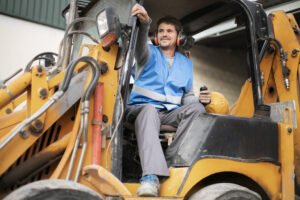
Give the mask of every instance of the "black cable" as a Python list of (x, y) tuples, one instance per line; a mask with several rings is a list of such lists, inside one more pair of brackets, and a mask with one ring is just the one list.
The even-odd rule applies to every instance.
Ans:
[(99, 64), (94, 58), (87, 56), (86, 57), (90, 62), (94, 64), (93, 67), (95, 67), (96, 72), (94, 77), (91, 81), (86, 90), (85, 94), (83, 95), (83, 99), (84, 101), (89, 100), (90, 97), (96, 85), (101, 74), (101, 68)]
[(259, 55), (259, 62), (260, 64), (262, 60), (266, 51), (269, 46), (270, 42), (269, 40), (265, 40)]
[(80, 34), (84, 35), (88, 37), (94, 42), (98, 44), (100, 42), (96, 39), (90, 34), (86, 32), (80, 31), (73, 31), (69, 33), (68, 33), (67, 37), (68, 36), (75, 34)]
[(287, 52), (284, 52), (282, 45), (278, 40), (274, 38), (274, 39), (271, 40), (274, 41), (276, 45), (279, 49), (280, 53), (280, 59), (282, 66), (282, 72), (284, 79), (284, 83), (287, 89), (289, 89), (290, 85), (289, 86), (289, 81), (288, 77), (290, 73), (290, 69), (287, 67), (286, 62), (288, 58)]
[(43, 56), (51, 54), (50, 55), (58, 56), (58, 54), (53, 52), (44, 52), (42, 53), (41, 53), (37, 55), (26, 65), (25, 72), (26, 72), (30, 71), (32, 63), (37, 60), (42, 59), (54, 61), (52, 59), (44, 57), (40, 57)]
[[(63, 80), (62, 85), (61, 87), (64, 92), (66, 90), (65, 87), (69, 87), (65, 85), (70, 83), (67, 82), (71, 81), (69, 80), (68, 79), (69, 76), (70, 78), (71, 79), (73, 71), (74, 70), (73, 65), (74, 67), (74, 62), (77, 62), (75, 61), (77, 60), (73, 61), (70, 62), (66, 70), (65, 75)], [(73, 68), (73, 69), (73, 70), (72, 70), (68, 68)]]
[[(63, 36), (62, 44), (60, 46), (59, 54), (59, 58), (57, 64), (57, 66), (61, 66), (63, 58), (62, 60), (62, 58), (65, 54), (65, 50), (66, 40), (68, 37), (69, 30), (77, 23), (80, 22), (89, 21), (95, 23), (96, 23), (95, 19), (87, 17), (83, 17), (75, 19), (68, 25), (68, 26), (65, 31), (64, 38)], [(63, 52), (61, 54), (61, 48)], [(61, 55), (62, 54), (64, 55)]]
[(91, 66), (92, 70), (92, 76), (91, 80), (93, 80), (95, 76), (95, 71), (96, 71), (94, 67), (93, 68), (93, 63), (91, 62), (87, 59), (85, 59), (89, 56), (85, 56), (78, 58), (78, 59), (73, 62), (72, 62), (69, 64), (65, 75), (64, 78), (61, 89), (64, 92), (68, 89), (72, 76), (74, 70), (77, 64), (82, 61), (87, 63)]
[(92, 69), (92, 76), (85, 93), (84, 94), (82, 98), (82, 101), (90, 100), (89, 99), (96, 85), (101, 74), (101, 68), (98, 62), (93, 58), (89, 56), (83, 56), (69, 64), (63, 81), (61, 90), (65, 92), (67, 90), (71, 80), (73, 72), (76, 66), (79, 62), (86, 62)]

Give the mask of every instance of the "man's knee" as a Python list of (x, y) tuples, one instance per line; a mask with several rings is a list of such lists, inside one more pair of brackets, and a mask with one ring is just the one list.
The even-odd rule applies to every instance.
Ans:
[(192, 104), (188, 104), (186, 110), (187, 108), (188, 112), (195, 114), (199, 114), (206, 113), (206, 110), (204, 106), (202, 105), (204, 104), (198, 103), (190, 103)]
[(205, 113), (206, 111), (206, 110), (202, 103), (196, 103), (196, 104), (195, 108), (196, 112), (201, 113)]

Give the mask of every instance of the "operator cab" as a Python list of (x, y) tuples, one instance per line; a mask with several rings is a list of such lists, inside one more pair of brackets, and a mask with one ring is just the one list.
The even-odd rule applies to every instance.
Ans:
[[(227, 138), (234, 137), (231, 133), (238, 133), (242, 125), (248, 127), (248, 134), (252, 133), (254, 124), (258, 124), (271, 130), (276, 126), (268, 120), (269, 126), (264, 126), (264, 123), (257, 119), (251, 121), (226, 115), (234, 114), (234, 109), (228, 110), (239, 98), (242, 87), (247, 79), (255, 83), (254, 98), (250, 106), (256, 109), (261, 109), (261, 97), (257, 96), (261, 86), (260, 76), (254, 72), (258, 67), (258, 63), (253, 59), (253, 54), (258, 55), (262, 46), (259, 39), (266, 33), (259, 26), (265, 27), (267, 19), (260, 11), (261, 7), (252, 8), (250, 4), (243, 2), (228, 3), (218, 0), (206, 1), (202, 0), (189, 2), (178, 0), (171, 1), (161, 0), (159, 1), (145, 1), (144, 6), (152, 20), (150, 32), (154, 33), (156, 21), (162, 16), (170, 15), (179, 19), (183, 26), (183, 30), (188, 38), (193, 38), (195, 41), (194, 45), (189, 45), (185, 51), (190, 51), (194, 67), (194, 80), (193, 84), (195, 95), (198, 96), (200, 87), (206, 85), (210, 91), (218, 92), (216, 99), (215, 106), (223, 105), (223, 111), (211, 110), (211, 112), (220, 115), (208, 114), (199, 117), (189, 131), (185, 140), (182, 144), (186, 147), (190, 145), (188, 141), (195, 137), (199, 138), (198, 142), (194, 143), (194, 153), (188, 152), (185, 148), (179, 149), (177, 155), (168, 159), (170, 166), (178, 167), (192, 165), (196, 159), (213, 155), (217, 156), (224, 146), (214, 152), (208, 151), (204, 154), (199, 151), (196, 157), (190, 156), (203, 147), (206, 148), (206, 142), (210, 140), (210, 136), (218, 137), (217, 144), (223, 144), (222, 132), (220, 128), (230, 122), (235, 121), (236, 127), (231, 126), (224, 132)], [(118, 131), (114, 138), (115, 142), (112, 142), (111, 163), (111, 170), (114, 175), (126, 182), (138, 182), (141, 172), (133, 131), (123, 125), (118, 127)], [(135, 2), (122, 0), (114, 3), (110, 0), (96, 1), (94, 6), (83, 15), (94, 18), (100, 8), (110, 6), (114, 8), (118, 14), (123, 28), (130, 28), (133, 20), (130, 16), (132, 6)], [(266, 20), (261, 24), (256, 24), (261, 32), (257, 31), (252, 37), (256, 41), (250, 41), (248, 22), (241, 5), (256, 10), (260, 18)], [(120, 78), (121, 92), (125, 106), (129, 93), (129, 78), (131, 71), (123, 66), (120, 70)], [(126, 40), (119, 42), (121, 52), (116, 65), (123, 62), (128, 58), (126, 52), (122, 50), (130, 45), (130, 34), (125, 35)], [(116, 100), (113, 124), (114, 129), (118, 124), (123, 104)], [(78, 55), (81, 44), (91, 42), (79, 35), (74, 45), (73, 55)], [(272, 147), (269, 153), (264, 151), (259, 155), (276, 161), (276, 155), (271, 153), (278, 152)], [(95, 27), (89, 24), (83, 24), (81, 28), (97, 36), (97, 31)], [(235, 156), (234, 152), (241, 147), (237, 139), (236, 144), (225, 156)], [(277, 138), (275, 135), (268, 135), (260, 141), (273, 144), (271, 138)], [(244, 148), (245, 152), (245, 158), (256, 154)], [(257, 48), (249, 49), (252, 42), (258, 43)], [(197, 126), (200, 124), (206, 124), (206, 129)], [(272, 6), (269, 1), (264, 6)], [(253, 111), (250, 115), (245, 117), (253, 117)], [(165, 149), (169, 143), (164, 143)], [(243, 147), (250, 147), (251, 143)], [(168, 6), (169, 9), (160, 9)], [(253, 142), (260, 142), (255, 140)]]
[[(212, 93), (212, 104), (206, 107), (207, 111), (214, 114), (205, 114), (197, 119), (190, 128), (181, 146), (175, 155), (167, 157), (168, 164), (172, 167), (180, 167), (191, 166), (196, 160), (207, 157), (227, 157), (233, 159), (237, 156), (236, 152), (240, 150), (245, 158), (254, 157), (257, 155), (272, 160), (277, 160), (276, 148), (272, 146), (271, 150), (268, 152), (262, 150), (260, 155), (255, 151), (250, 152), (245, 150), (256, 143), (273, 144), (275, 138), (273, 134), (266, 134), (266, 137), (258, 141), (254, 140), (243, 143), (239, 143), (239, 138), (252, 133), (256, 126), (261, 126), (261, 131), (271, 133), (276, 127), (270, 120), (262, 121), (258, 124), (260, 120), (249, 121), (229, 116), (224, 116), (232, 114), (229, 107), (233, 105), (238, 99), (244, 82), (250, 77), (249, 66), (250, 64), (247, 52), (247, 48), (246, 21), (237, 5), (227, 4), (223, 1), (194, 1), (187, 5), (184, 1), (172, 1), (171, 9), (163, 10), (157, 8), (168, 5), (168, 1), (150, 2), (145, 1), (144, 6), (152, 20), (150, 31), (150, 40), (155, 30), (156, 22), (160, 17), (168, 15), (174, 16), (182, 22), (184, 32), (186, 36), (186, 45), (180, 48), (183, 54), (190, 56), (194, 64), (194, 87), (195, 95), (198, 96), (200, 87), (206, 85)], [(123, 173), (122, 180), (125, 182), (137, 182), (142, 173), (140, 165), (137, 146), (133, 128), (128, 128), (129, 126), (125, 125), (123, 148)], [(166, 137), (162, 132), (161, 135), (162, 145), (165, 151), (171, 143), (170, 135), (173, 136), (175, 132), (167, 131)], [(237, 143), (232, 146), (228, 151), (224, 141), (222, 134), (232, 137)], [(244, 126), (248, 131), (241, 135), (232, 135), (232, 133), (239, 133)], [(235, 123), (235, 127), (229, 126), (227, 130), (222, 129), (227, 123), (231, 124)], [(221, 148), (214, 148), (210, 149), (206, 144), (212, 144), (217, 145)], [(229, 28), (219, 29), (225, 24), (229, 24)], [(216, 137), (221, 139), (215, 140)]]

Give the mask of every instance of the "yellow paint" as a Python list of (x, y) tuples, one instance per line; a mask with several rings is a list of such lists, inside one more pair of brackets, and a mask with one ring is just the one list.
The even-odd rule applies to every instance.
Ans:
[[(50, 95), (49, 93), (47, 81), (47, 75), (44, 70), (45, 69), (41, 66), (36, 66), (32, 68), (32, 81), (31, 88), (30, 92), (28, 92), (27, 100), (30, 103), (27, 103), (27, 115), (28, 117), (32, 115), (38, 111), (48, 100)], [(47, 93), (47, 95), (45, 98), (41, 98), (40, 93), (40, 92), (43, 88)], [(36, 120), (40, 120), (43, 124), (45, 120), (45, 114), (43, 114)], [(42, 70), (39, 73), (38, 69)]]
[(104, 168), (100, 166), (96, 165), (89, 165), (85, 167), (84, 166), (83, 172), (88, 182), (89, 182), (103, 194), (105, 195), (116, 196), (120, 195), (123, 196), (131, 196), (131, 194), (128, 189), (124, 186), (122, 182), (118, 179), (111, 173)]
[[(282, 165), (281, 169), (282, 183), (282, 199), (295, 199), (294, 178), (294, 150), (293, 146), (294, 142), (294, 138), (292, 130), (292, 120), (287, 121), (287, 119), (291, 119), (291, 109), (287, 108), (285, 113), (284, 111), (284, 120), (285, 124), (279, 124), (279, 160)], [(289, 116), (285, 116), (288, 113)], [(287, 130), (290, 129), (290, 132)]]
[(276, 38), (280, 41), (283, 47), (284, 51), (288, 51), (288, 58), (287, 65), (290, 70), (289, 81), (290, 79), (290, 89), (288, 90), (284, 87), (279, 56), (277, 56), (276, 62), (273, 68), (275, 80), (276, 85), (280, 101), (281, 102), (295, 100), (296, 111), (297, 121), (297, 126), (298, 128), (294, 130), (294, 144), (296, 175), (298, 182), (300, 181), (300, 131), (299, 126), (300, 128), (299, 97), (299, 93), (298, 84), (299, 86), (298, 78), (299, 70), (298, 72), (299, 64), (300, 54), (294, 57), (290, 56), (293, 49), (300, 49), (300, 45), (296, 37), (294, 32), (291, 28), (291, 25), (287, 17), (283, 11), (273, 12), (274, 16), (273, 19), (274, 33)]
[[(62, 83), (63, 80), (66, 72), (66, 69), (65, 69), (62, 71), (54, 77), (49, 80), (48, 81), (48, 88), (51, 89), (57, 86), (61, 83)], [(80, 71), (86, 68), (87, 64), (84, 62), (79, 62), (76, 66), (74, 70), (74, 72), (79, 71)]]
[[(112, 46), (110, 51), (106, 52), (102, 49), (101, 45), (98, 45), (89, 52), (88, 55), (94, 57), (100, 63), (98, 56), (100, 55), (102, 61), (106, 62), (109, 68), (108, 73), (101, 75), (100, 80), (104, 82), (104, 93), (103, 114), (107, 115), (108, 119), (108, 124), (111, 124), (112, 120), (115, 100), (115, 96), (117, 91), (118, 83), (117, 85), (118, 77), (118, 72), (114, 70), (114, 67), (117, 54), (118, 46)], [(55, 171), (51, 177), (52, 179), (65, 178), (68, 170), (68, 163), (74, 147), (75, 142), (78, 132), (80, 120), (80, 110), (78, 110), (75, 121), (70, 142), (58, 166)], [(92, 133), (93, 103), (93, 95), (91, 95), (90, 102), (90, 108), (88, 128), (88, 143), (86, 152), (83, 164), (83, 167), (91, 164), (92, 146)], [(79, 148), (76, 155), (74, 166), (71, 176), (73, 178), (75, 174), (79, 160), (81, 149)], [(102, 157), (102, 166), (106, 166), (105, 148), (101, 153)], [(81, 67), (85, 67), (81, 61), (75, 68), (75, 70), (81, 69)], [(86, 183), (86, 180), (80, 175), (79, 180), (80, 183)], [(109, 148), (108, 157), (108, 161), (110, 165), (110, 150)], [(91, 77), (91, 73), (89, 73), (87, 79), (88, 81)], [(87, 85), (86, 83), (85, 87), (86, 89)], [(79, 109), (81, 105), (80, 103)]]
[(79, 129), (80, 121), (80, 110), (78, 109), (75, 119), (75, 120), (72, 131), (70, 139), (67, 147), (65, 151), (63, 156), (58, 165), (53, 173), (50, 178), (53, 179), (62, 179), (66, 176), (64, 173), (64, 177), (61, 177), (61, 174), (64, 168), (67, 167), (67, 162), (69, 159), (71, 155), (76, 139), (77, 133)]
[(13, 103), (11, 103), (13, 102), (9, 103), (4, 106), (0, 109), (0, 117), (3, 116), (7, 115), (8, 114), (9, 114), (7, 111), (13, 112), (14, 106), (13, 108)]
[(26, 96), (27, 96), (26, 92), (24, 93), (17, 98), (12, 102), (15, 109), (18, 105), (19, 105), (25, 101), (26, 101)]
[[(177, 196), (176, 194), (179, 189), (184, 178), (188, 170), (188, 167), (174, 168), (170, 167), (169, 170), (170, 177), (168, 179), (161, 183), (161, 187), (159, 195), (163, 197), (173, 197)], [(137, 194), (137, 190), (140, 185), (139, 183), (124, 183), (125, 185), (132, 194), (135, 195)]]
[(99, 81), (104, 83), (104, 89), (103, 110), (103, 114), (107, 116), (108, 118), (108, 123), (106, 124), (112, 124), (112, 120), (113, 116), (115, 102), (117, 93), (118, 83), (119, 72), (118, 71), (114, 69), (116, 61), (116, 57), (118, 52), (118, 47), (119, 46), (115, 45), (111, 47), (109, 52), (104, 51), (101, 46), (100, 47), (99, 45), (95, 48), (100, 50), (97, 59), (98, 62), (104, 62), (108, 64), (109, 69), (105, 74), (101, 75), (100, 79)]
[(19, 95), (19, 94), (23, 93), (26, 88), (30, 85), (31, 81), (31, 73), (29, 72), (24, 72), (23, 74), (7, 85), (7, 88), (13, 97), (12, 99), (6, 89), (0, 89), (0, 108), (1, 108), (11, 101), (13, 99)]
[[(0, 109), (0, 117), (7, 115), (12, 114), (16, 108), (18, 106), (25, 101), (26, 101), (27, 96), (26, 92), (24, 93), (18, 97), (17, 97), (13, 100), (8, 103)], [(11, 110), (10, 111), (10, 113), (7, 112), (7, 109)], [(25, 104), (24, 106), (26, 106)]]
[[(188, 172), (188, 168), (169, 168), (170, 175), (169, 179), (162, 183), (160, 193), (160, 197), (177, 198), (184, 198), (191, 189), (198, 183), (205, 178), (206, 178), (217, 173), (228, 172), (236, 173), (244, 175), (248, 177), (254, 181), (264, 189), (271, 199), (275, 200), (281, 192), (281, 186), (280, 167), (271, 163), (264, 162), (256, 163), (248, 163), (229, 160), (221, 159), (202, 159), (195, 163), (188, 175), (185, 183), (179, 195), (177, 194), (187, 172)], [(125, 183), (125, 185), (134, 196), (136, 196), (137, 188), (141, 185), (137, 183)], [(130, 199), (132, 198), (126, 197), (124, 199)]]
[[(31, 87), (27, 92), (27, 114), (26, 119), (33, 114), (48, 100), (49, 96), (47, 81), (47, 75), (44, 70), (42, 66), (36, 66), (32, 69), (32, 73), (25, 72), (26, 76), (21, 76), (21, 80), (25, 82), (24, 77), (26, 77), (26, 82), (30, 83), (31, 80)], [(24, 139), (17, 135), (12, 141), (8, 143), (6, 147), (1, 150), (0, 153), (1, 158), (3, 158), (2, 163), (0, 167), (0, 174), (4, 173), (31, 145), (42, 135), (43, 131), (38, 135), (32, 135), (30, 131), (27, 128), (26, 131), (28, 134), (28, 138)], [(41, 88), (46, 89), (48, 95), (45, 99), (40, 98), (40, 94), (39, 92)], [(47, 130), (48, 126), (44, 124), (46, 113), (38, 118), (44, 125), (44, 130)], [(12, 114), (13, 117), (18, 117), (18, 122), (25, 120), (24, 115), (19, 114), (19, 115)], [(6, 134), (1, 137), (0, 142), (4, 141), (11, 132), (6, 132)], [(20, 85), (20, 88), (16, 94), (17, 95), (24, 91), (22, 85)], [(31, 76), (30, 80), (26, 75), (30, 75)], [(23, 86), (28, 86), (27, 84), (23, 83)], [(12, 122), (8, 123), (12, 123), (16, 126), (16, 123)], [(11, 156), (4, 156), (9, 154)], [(39, 72), (38, 67), (40, 70)], [(28, 78), (30, 81), (27, 80)]]
[[(271, 53), (266, 52), (260, 66), (261, 71), (264, 73), (264, 83), (263, 87), (264, 103), (276, 103), (278, 98), (280, 102), (282, 102), (294, 100), (296, 109), (297, 125), (298, 128), (293, 130), (294, 140), (295, 167), (297, 182), (300, 183), (300, 122), (299, 103), (300, 99), (299, 94), (299, 79), (300, 67), (299, 63), (300, 59), (300, 52), (296, 56), (292, 56), (292, 52), (295, 48), (300, 50), (300, 37), (295, 35), (292, 27), (299, 27), (292, 14), (287, 15), (282, 11), (272, 12), (273, 15), (272, 20), (275, 38), (281, 43), (284, 51), (288, 53), (287, 67), (290, 69), (290, 75), (288, 76), (290, 83), (290, 89), (286, 89), (283, 79), (282, 68), (279, 51), (275, 43), (270, 44), (276, 49), (276, 52), (269, 54)], [(241, 92), (241, 95), (232, 114), (238, 116), (251, 116), (253, 113), (253, 109), (252, 88), (250, 82), (247, 81)], [(280, 154), (284, 153), (285, 149), (281, 148)], [(291, 156), (292, 152), (288, 158), (294, 160)], [(273, 93), (269, 92), (273, 90)], [(283, 177), (284, 180), (287, 177)]]
[[(10, 142), (0, 151), (1, 162), (0, 169), (0, 175), (4, 173), (23, 153), (39, 138), (34, 136), (33, 136), (30, 134), (29, 134), (27, 139), (24, 139), (22, 138), (18, 135)], [(4, 142), (3, 141), (10, 132), (7, 135), (2, 138), (1, 138), (0, 142)]]
[[(253, 163), (248, 163), (222, 159), (203, 159), (196, 162), (189, 172), (185, 184), (181, 185), (188, 172), (188, 168), (170, 168), (170, 178), (161, 184), (160, 198), (142, 198), (136, 197), (136, 191), (140, 184), (122, 183), (109, 172), (111, 151), (108, 145), (111, 140), (106, 140), (106, 147), (102, 151), (102, 166), (91, 166), (92, 136), (93, 94), (90, 101), (90, 109), (88, 126), (88, 144), (83, 166), (84, 170), (79, 178), (79, 183), (83, 184), (104, 195), (122, 195), (127, 199), (183, 199), (197, 183), (206, 178), (217, 173), (228, 172), (241, 174), (247, 176), (261, 186), (272, 200), (281, 198), (285, 200), (293, 199), (294, 192), (293, 183), (293, 139), (296, 147), (296, 173), (300, 174), (300, 170), (297, 166), (300, 162), (300, 140), (297, 128), (289, 134), (287, 128), (291, 127), (291, 124), (279, 124), (279, 156), (282, 167), (267, 162)], [(293, 57), (289, 56), (287, 65), (292, 72), (289, 76), (291, 88), (287, 90), (283, 84), (280, 60), (277, 50), (273, 65), (273, 54), (266, 53), (260, 66), (261, 70), (264, 74), (263, 94), (265, 103), (273, 103), (279, 96), (280, 101), (296, 100), (297, 119), (299, 119), (298, 82), (299, 55)], [(8, 86), (15, 99), (30, 85), (30, 89), (27, 90), (27, 116), (31, 115), (41, 107), (53, 93), (53, 89), (62, 82), (65, 72), (63, 71), (48, 81), (47, 74), (43, 72), (38, 72), (36, 66), (31, 73), (27, 72)], [(111, 47), (109, 52), (104, 51), (100, 45), (88, 45), (89, 51), (88, 55), (93, 57), (99, 62), (107, 63), (109, 70), (99, 78), (99, 82), (104, 82), (104, 95), (103, 112), (108, 118), (107, 126), (112, 123), (113, 114), (118, 86), (118, 71), (114, 69), (118, 49), (117, 45)], [(80, 123), (80, 111), (75, 104), (72, 109), (77, 110), (74, 124), (66, 119), (67, 128), (62, 131), (60, 138), (73, 128), (68, 140), (60, 141), (64, 144), (59, 148), (65, 148), (63, 156), (56, 168), (51, 173), (51, 179), (65, 179), (71, 155), (74, 146)], [(30, 136), (25, 140), (18, 136), (11, 141), (0, 153), (1, 162), (0, 169), (0, 176), (40, 137)], [(295, 48), (299, 48), (299, 38), (298, 40), (289, 25), (295, 21), (290, 22), (284, 12), (274, 12), (273, 20), (275, 37), (282, 43), (284, 50), (290, 52)], [(246, 81), (238, 101), (231, 111), (234, 116), (252, 117), (253, 113), (252, 85), (250, 81)], [(0, 118), (0, 142), (5, 139), (12, 128), (21, 121), (25, 119), (25, 111), (20, 111)], [(46, 113), (40, 118), (45, 124), (45, 131), (56, 121), (54, 117), (55, 113)], [(5, 90), (0, 89), (0, 108), (11, 102)], [(45, 88), (49, 94), (46, 99), (40, 99), (39, 92), (41, 88)], [(74, 177), (81, 152), (79, 147), (76, 157), (72, 177)], [(80, 61), (74, 70), (80, 72), (88, 65)], [(106, 148), (108, 148), (107, 164), (109, 169), (106, 169)], [(270, 87), (274, 88), (274, 92), (270, 93)], [(91, 73), (89, 73), (87, 80), (91, 78)], [(300, 120), (297, 120), (298, 128), (300, 125)], [(14, 88), (18, 82), (18, 89)], [(181, 186), (182, 190), (177, 194)]]
[(249, 117), (253, 116), (254, 108), (253, 104), (252, 85), (250, 81), (248, 79), (243, 86), (241, 92), (240, 96), (236, 103), (230, 108), (230, 113), (235, 116), (244, 117)]
[(226, 172), (230, 172), (242, 174), (250, 178), (260, 185), (267, 193), (271, 199), (275, 200), (276, 195), (280, 192), (281, 188), (280, 187), (280, 182), (281, 180), (279, 171), (280, 167), (270, 163), (265, 162), (255, 163), (248, 163), (229, 160), (221, 159), (203, 159), (196, 162), (191, 171), (182, 190), (179, 195), (179, 197), (184, 197), (192, 188), (196, 184), (200, 181), (209, 176), (217, 173)]
[(216, 92), (211, 92), (211, 103), (206, 106), (205, 108), (208, 113), (212, 113), (219, 114), (228, 115), (229, 113), (229, 104), (227, 100), (223, 94)]
[[(290, 13), (288, 14), (287, 15), (287, 16), (292, 27), (294, 27), (298, 29), (299, 31), (300, 29), (299, 25), (298, 25), (296, 20), (295, 19), (294, 15)], [(299, 43), (300, 41), (300, 35), (298, 34), (296, 34), (296, 36), (298, 40)]]
[(9, 115), (5, 115), (7, 116), (0, 117), (0, 141), (2, 140), (3, 136), (7, 134), (13, 127), (22, 121), (26, 118), (26, 110), (24, 109)]

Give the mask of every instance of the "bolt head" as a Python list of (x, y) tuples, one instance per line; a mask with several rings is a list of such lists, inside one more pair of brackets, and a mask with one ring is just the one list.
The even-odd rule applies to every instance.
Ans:
[(38, 119), (34, 121), (29, 127), (29, 129), (32, 134), (37, 136), (38, 134), (39, 136), (40, 132), (41, 134), (44, 128), (44, 126), (43, 122)]
[(24, 131), (22, 131), (19, 133), (20, 135), (23, 139), (27, 139), (29, 135), (28, 132)]
[(296, 57), (299, 51), (298, 49), (293, 49), (292, 52), (292, 57)]
[(43, 88), (42, 88), (39, 90), (39, 94), (41, 99), (45, 99), (46, 98), (48, 94), (47, 89)]
[(4, 111), (8, 114), (12, 113), (12, 110), (9, 108), (8, 108)]
[(105, 123), (109, 122), (108, 121), (108, 117), (105, 115), (102, 116), (102, 121)]
[(37, 69), (38, 72), (41, 73), (43, 72), (43, 69), (40, 65)]

